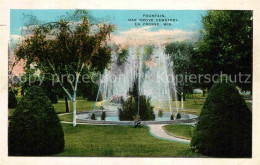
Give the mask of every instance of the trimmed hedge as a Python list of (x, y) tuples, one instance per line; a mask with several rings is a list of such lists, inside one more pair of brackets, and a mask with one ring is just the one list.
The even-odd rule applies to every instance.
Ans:
[(175, 115), (173, 113), (170, 117), (170, 120), (174, 120)]
[(27, 89), (25, 96), (21, 100), (18, 105), (16, 110), (15, 110), (10, 118), (8, 133), (8, 147), (9, 155), (20, 156), (29, 156), (50, 155), (58, 153), (64, 150), (64, 133), (60, 121), (50, 100), (43, 91), (40, 87), (34, 86)]
[(176, 119), (181, 119), (181, 115), (182, 114), (178, 113), (177, 112)]
[(106, 112), (102, 112), (101, 115), (101, 120), (105, 120), (106, 116)]
[(95, 113), (92, 113), (91, 115), (91, 119), (93, 120), (97, 120), (96, 119)]
[(12, 88), (9, 87), (8, 90), (8, 108), (10, 109), (11, 108), (15, 108), (17, 105), (17, 99), (16, 99), (14, 91), (13, 92)]
[(252, 151), (252, 114), (247, 105), (244, 99), (243, 99), (234, 85), (225, 79), (221, 78), (218, 82), (214, 84), (210, 90), (203, 107), (200, 115), (200, 119), (195, 128), (192, 139), (191, 143), (191, 147), (193, 151), (202, 153), (209, 156), (218, 157), (251, 157)]

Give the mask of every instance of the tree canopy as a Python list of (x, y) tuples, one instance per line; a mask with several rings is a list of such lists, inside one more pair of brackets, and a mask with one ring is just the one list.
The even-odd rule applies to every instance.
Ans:
[(194, 47), (193, 43), (187, 42), (174, 42), (167, 45), (166, 46), (166, 51), (165, 49), (166, 54), (169, 54), (170, 58), (170, 59), (174, 64), (174, 72), (176, 76), (177, 74), (177, 82), (176, 82), (178, 90), (179, 91), (178, 94), (181, 92), (187, 93), (192, 91), (193, 84), (189, 81), (185, 81), (185, 76), (190, 76), (188, 75), (193, 74), (191, 57), (194, 55)]
[[(107, 40), (111, 32), (114, 30), (115, 26), (110, 24), (106, 24), (102, 22), (94, 24), (89, 21), (87, 12), (78, 9), (70, 18), (72, 20), (66, 19), (61, 19), (57, 22), (51, 22), (40, 25), (31, 25), (31, 33), (27, 35), (25, 39), (21, 42), (16, 50), (16, 56), (20, 59), (27, 59), (27, 65), (34, 63), (40, 68), (42, 74), (49, 74), (59, 83), (70, 99), (74, 102), (76, 98), (79, 79), (82, 71), (85, 67), (89, 71), (102, 73), (109, 63), (111, 58), (111, 51), (107, 44)], [(77, 21), (71, 18), (80, 17), (81, 18)], [(75, 102), (74, 111), (76, 116), (76, 104)]]
[[(251, 83), (242, 83), (238, 81), (234, 83), (244, 90), (252, 90), (252, 55), (253, 35), (253, 30), (252, 23), (253, 25), (252, 11), (209, 11), (206, 16), (202, 17), (203, 28), (201, 32), (201, 38), (198, 43), (196, 51), (197, 53), (192, 56), (193, 67), (194, 72), (201, 74), (219, 74), (222, 70), (223, 74), (228, 74), (232, 76), (234, 81), (234, 75), (243, 74), (249, 74), (250, 76), (249, 80)], [(213, 83), (203, 84), (205, 87), (209, 88), (214, 84)], [(241, 79), (245, 81), (248, 78), (245, 76)]]

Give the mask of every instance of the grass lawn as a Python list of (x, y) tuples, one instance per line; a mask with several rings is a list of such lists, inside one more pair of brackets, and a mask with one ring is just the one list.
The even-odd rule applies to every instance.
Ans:
[[(92, 110), (93, 110), (95, 102), (96, 101), (86, 101), (82, 99), (78, 100), (77, 101), (77, 105), (76, 103), (77, 108), (77, 112)], [(54, 104), (53, 105), (55, 109), (55, 110), (58, 114), (62, 113), (66, 113), (66, 109), (65, 102), (64, 100), (58, 100), (58, 103)], [(72, 102), (69, 102), (70, 110), (71, 113), (73, 110)], [(11, 115), (15, 109), (9, 109), (9, 115)], [(17, 97), (17, 101), (21, 100), (20, 99), (20, 97)]]
[[(199, 115), (202, 108), (204, 102), (202, 101), (198, 102), (201, 104), (195, 104), (194, 100), (188, 100), (184, 101), (184, 108), (187, 109), (191, 109), (189, 110), (180, 110), (180, 112), (190, 113), (194, 114)], [(95, 102), (96, 101), (86, 101), (82, 99), (78, 99), (80, 100), (77, 100), (77, 105), (76, 103), (77, 108), (77, 112), (92, 110), (93, 110)], [(55, 109), (58, 114), (67, 112), (66, 111), (65, 102), (63, 99), (60, 99), (57, 104), (53, 104), (53, 105)], [(252, 109), (252, 103), (248, 101), (246, 101), (247, 104), (250, 109)], [(70, 106), (70, 111), (71, 113), (73, 109), (72, 106), (72, 102), (69, 102)], [(16, 109), (9, 109), (9, 115), (13, 113), (12, 112)], [(175, 107), (176, 103), (174, 100), (172, 103)], [(61, 118), (68, 118), (68, 115), (64, 116)], [(22, 98), (18, 96), (17, 99), (18, 101)], [(179, 107), (181, 107), (181, 103), (179, 100)]]
[(186, 144), (157, 139), (151, 136), (149, 132), (148, 128), (144, 127), (138, 129), (131, 126), (105, 126), (83, 125), (78, 125), (73, 128), (72, 124), (62, 124), (65, 136), (65, 148), (63, 152), (56, 155), (59, 156), (92, 156), (103, 157), (108, 156), (123, 157), (121, 156), (130, 157), (198, 157), (202, 156), (201, 154), (193, 153), (190, 148), (189, 144)]
[[(76, 106), (77, 108), (77, 112), (92, 110), (93, 110), (95, 102), (96, 101), (86, 101), (82, 99), (78, 100), (77, 99)], [(57, 113), (65, 113), (66, 111), (65, 100), (59, 100), (57, 104), (53, 104), (54, 107)], [(71, 113), (73, 110), (73, 108), (71, 100), (69, 103), (70, 111)]]
[(188, 99), (195, 99), (193, 98), (200, 99), (204, 99), (208, 96), (207, 95), (206, 93), (204, 97), (202, 93), (195, 93), (193, 94), (185, 94), (185, 98)]
[[(184, 109), (187, 109), (185, 110), (181, 110), (181, 101), (177, 102), (179, 103), (179, 108), (180, 112), (182, 112), (194, 114), (199, 115), (201, 111), (204, 101), (205, 100), (200, 101), (199, 104), (197, 104), (193, 101), (195, 100), (188, 100), (184, 101)], [(175, 108), (176, 106), (176, 101), (172, 101), (172, 104)]]
[(73, 120), (73, 114), (70, 114), (66, 115), (59, 115), (59, 117), (61, 121), (65, 121), (72, 122)]
[[(182, 112), (194, 114), (199, 115), (203, 106), (205, 100), (201, 100), (198, 102), (197, 102), (198, 104), (195, 103), (194, 100), (188, 100), (184, 101), (184, 108), (189, 110), (181, 110), (180, 108), (180, 112)], [(248, 104), (249, 109), (252, 110), (252, 103), (250, 101), (246, 100), (245, 99), (247, 106)], [(176, 103), (177, 102), (173, 101), (173, 105), (176, 105)], [(181, 107), (181, 102), (179, 102), (179, 107)]]
[(192, 137), (191, 130), (192, 126), (190, 125), (183, 125), (179, 124), (175, 124), (173, 125), (167, 125), (164, 127), (168, 132), (177, 136), (189, 139), (193, 138)]
[[(188, 100), (184, 101), (184, 108), (187, 109), (200, 109), (200, 111), (204, 103), (204, 100), (200, 100), (200, 102), (196, 104), (194, 101), (195, 100)], [(180, 105), (181, 107), (181, 103), (180, 101)]]
[(195, 109), (193, 110), (181, 110), (179, 111), (185, 113), (190, 114), (194, 114), (199, 116), (201, 111), (200, 109)]
[[(204, 103), (204, 100), (200, 100), (199, 104), (197, 104), (193, 101), (195, 100), (188, 99), (184, 101), (184, 108), (187, 109), (201, 109)], [(172, 104), (175, 108), (176, 106), (176, 101), (172, 101)], [(180, 109), (181, 107), (181, 101), (178, 101), (179, 107)]]

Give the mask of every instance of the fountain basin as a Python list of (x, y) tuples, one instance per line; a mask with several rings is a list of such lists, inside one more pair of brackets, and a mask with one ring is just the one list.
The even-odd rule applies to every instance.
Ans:
[[(116, 110), (104, 110), (105, 113), (106, 111), (106, 117), (105, 121), (101, 120), (101, 115), (102, 111), (100, 110), (95, 111), (96, 120), (92, 120), (91, 118), (91, 114), (93, 113), (93, 111), (89, 111), (83, 112), (77, 114), (77, 122), (80, 123), (102, 124), (107, 124), (126, 125), (132, 125), (133, 123), (133, 121), (120, 121), (118, 117), (118, 111)], [(180, 119), (174, 120), (170, 120), (170, 112), (163, 112), (163, 116), (161, 117), (158, 116), (158, 111), (154, 111), (155, 115), (155, 120), (147, 121), (142, 121), (142, 124), (170, 124), (187, 123), (191, 123), (195, 122), (198, 118), (198, 116), (193, 114), (181, 113), (182, 118)]]

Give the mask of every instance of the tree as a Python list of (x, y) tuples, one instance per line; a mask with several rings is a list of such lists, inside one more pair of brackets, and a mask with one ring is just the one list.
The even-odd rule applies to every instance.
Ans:
[(58, 100), (57, 96), (59, 88), (57, 88), (58, 86), (58, 84), (53, 84), (50, 76), (46, 75), (37, 74), (38, 69), (31, 66), (27, 66), (26, 64), (25, 69), (26, 67), (25, 71), (26, 73), (22, 75), (22, 80), (20, 84), (21, 88), (21, 94), (24, 95), (24, 92), (29, 88), (32, 86), (40, 86), (49, 98), (53, 104), (58, 102)]
[[(253, 21), (252, 16), (252, 11), (209, 11), (206, 16), (202, 17), (203, 28), (201, 32), (200, 39), (197, 45), (196, 52), (192, 57), (193, 67), (194, 72), (198, 74), (210, 74), (211, 76), (215, 74), (220, 74), (221, 71), (224, 74), (228, 74), (232, 76), (232, 80), (235, 80), (235, 76), (240, 73), (245, 75), (246, 74), (250, 75), (249, 81), (250, 83), (241, 82), (247, 80), (247, 76), (242, 77), (242, 81), (233, 82), (244, 90), (252, 90), (252, 54), (253, 32), (252, 25)], [(205, 88), (210, 88), (213, 84), (212, 80), (212, 82), (197, 84)]]
[(8, 108), (15, 108), (17, 105), (17, 100), (15, 96), (15, 94), (12, 88), (10, 86), (8, 89)]
[(10, 119), (8, 131), (8, 147), (9, 155), (24, 156), (49, 155), (58, 153), (64, 150), (64, 135), (63, 130), (58, 117), (53, 106), (43, 90), (39, 86), (34, 86), (27, 89), (25, 96), (23, 96), (16, 109), (11, 116)]
[[(97, 81), (96, 83), (96, 79), (99, 78), (94, 76), (96, 75), (91, 75), (87, 76), (87, 78), (81, 79), (81, 83), (79, 83), (78, 88), (78, 95), (81, 96), (89, 101), (95, 101), (97, 96), (98, 90), (99, 87)], [(86, 68), (85, 67), (82, 71), (82, 75), (87, 75), (88, 73), (92, 73), (92, 71), (91, 71)]]
[(194, 53), (194, 46), (192, 43), (186, 42), (174, 42), (167, 45), (166, 46), (166, 51), (165, 49), (166, 54), (169, 54), (170, 58), (174, 65), (173, 68), (175, 75), (177, 75), (177, 79), (176, 85), (178, 97), (178, 101), (182, 100), (183, 102), (185, 99), (185, 93), (191, 93), (193, 88), (193, 83), (190, 82), (185, 80), (185, 77), (191, 75), (189, 74), (193, 74), (191, 57)]
[[(62, 19), (58, 22), (51, 22), (38, 26), (34, 26), (32, 34), (23, 41), (20, 44), (15, 54), (21, 59), (26, 59), (28, 63), (35, 62), (40, 68), (42, 73), (55, 75), (53, 77), (57, 81), (73, 103), (73, 126), (76, 126), (76, 99), (79, 79), (83, 68), (87, 68), (94, 72), (102, 72), (107, 67), (111, 57), (111, 52), (106, 43), (107, 39), (114, 28), (114, 26), (110, 24), (98, 23), (100, 24), (93, 24), (88, 20), (86, 11), (78, 10), (74, 13), (73, 17), (77, 17), (80, 15), (80, 21), (71, 21)], [(65, 82), (68, 82), (68, 86), (64, 86), (64, 75), (66, 78)]]
[(210, 90), (202, 109), (199, 119), (192, 136), (191, 145), (193, 151), (202, 153), (209, 156), (220, 157), (251, 157), (252, 151), (252, 113), (249, 109), (245, 101), (236, 88), (227, 78), (223, 77), (218, 81), (214, 84)]

